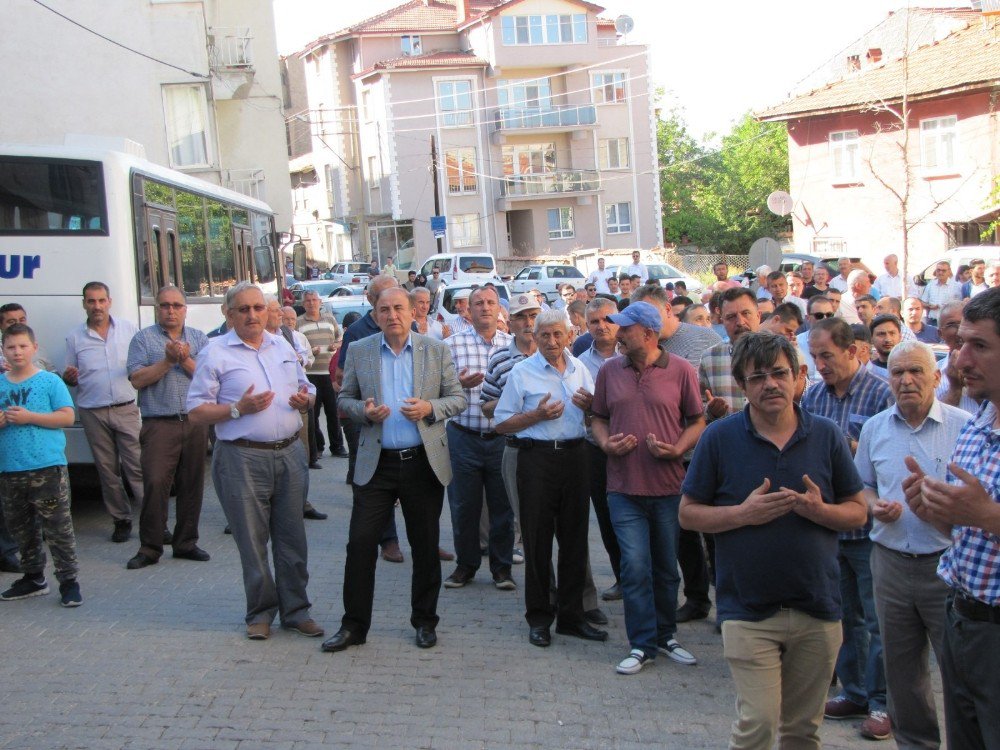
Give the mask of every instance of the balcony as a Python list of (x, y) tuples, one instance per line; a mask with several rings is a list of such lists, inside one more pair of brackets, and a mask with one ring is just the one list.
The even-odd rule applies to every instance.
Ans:
[(246, 99), (253, 84), (255, 73), (251, 30), (247, 27), (218, 27), (209, 29), (208, 38), (208, 50), (213, 98), (218, 101)]
[(266, 201), (264, 169), (237, 169), (225, 171), (225, 187), (257, 200)]
[(590, 196), (602, 190), (600, 174), (597, 170), (565, 170), (545, 173), (518, 175), (504, 177), (500, 183), (501, 196), (497, 201), (497, 209), (503, 211), (509, 210), (510, 204), (514, 201), (557, 198), (563, 196), (578, 196), (578, 203), (584, 204), (590, 202)]
[(573, 139), (585, 138), (588, 131), (593, 130), (597, 124), (596, 106), (589, 104), (579, 105), (562, 105), (550, 107), (512, 107), (495, 110), (494, 118), (495, 125), (493, 140), (495, 145), (501, 145), (506, 141), (505, 136), (532, 132), (561, 131), (571, 130)]

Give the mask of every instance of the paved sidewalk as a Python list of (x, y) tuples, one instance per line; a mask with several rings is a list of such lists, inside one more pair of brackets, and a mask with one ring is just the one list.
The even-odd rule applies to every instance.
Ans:
[[(708, 621), (680, 625), (679, 640), (699, 658), (699, 665), (687, 668), (662, 658), (636, 676), (617, 676), (613, 668), (627, 652), (621, 602), (603, 605), (611, 619), (609, 642), (600, 644), (555, 635), (552, 647), (543, 650), (528, 645), (522, 592), (497, 592), (483, 568), (472, 586), (441, 592), (439, 646), (427, 651), (416, 649), (408, 619), (410, 560), (405, 538), (401, 542), (408, 561), (400, 566), (379, 561), (373, 626), (366, 645), (336, 654), (320, 653), (320, 641), (279, 630), (266, 642), (249, 642), (244, 638), (244, 598), (238, 557), (212, 489), (207, 490), (199, 544), (213, 555), (208, 564), (172, 559), (168, 552), (158, 565), (138, 571), (124, 569), (139, 543), (111, 544), (111, 523), (96, 500), (78, 497), (74, 505), (84, 605), (76, 610), (61, 609), (50, 568), (51, 595), (17, 602), (0, 602), (0, 748), (120, 748), (153, 749), (276, 748), (507, 748), (724, 748), (735, 701), (719, 638)], [(325, 522), (308, 522), (313, 616), (332, 634), (339, 626), (344, 555), (350, 508), (350, 490), (343, 482), (347, 461), (326, 456), (321, 471), (310, 471), (312, 503), (331, 515)], [(855, 748), (866, 743), (857, 736), (857, 722), (827, 722), (822, 733), (826, 748)], [(611, 584), (611, 574), (595, 523), (590, 525), (593, 570), (599, 589)], [(442, 521), (443, 547), (452, 548), (447, 503)], [(0, 585), (7, 587), (16, 577), (0, 573)], [(514, 579), (522, 583), (520, 566), (514, 566)]]

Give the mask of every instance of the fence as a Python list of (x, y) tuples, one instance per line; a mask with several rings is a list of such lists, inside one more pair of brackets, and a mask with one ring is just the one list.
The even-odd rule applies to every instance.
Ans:
[(730, 275), (736, 275), (746, 270), (749, 260), (749, 255), (733, 255), (716, 253), (710, 254), (680, 254), (666, 250), (664, 254), (665, 262), (677, 268), (690, 276), (698, 277), (703, 276), (713, 277), (712, 269), (715, 264), (723, 261), (727, 263), (729, 267)]

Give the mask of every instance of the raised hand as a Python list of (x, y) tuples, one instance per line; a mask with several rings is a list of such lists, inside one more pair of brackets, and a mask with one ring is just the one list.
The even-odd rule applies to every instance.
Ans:
[(555, 420), (562, 416), (565, 406), (563, 401), (556, 401), (550, 402), (551, 394), (546, 393), (541, 399), (538, 405), (534, 411), (540, 421)]
[(650, 433), (646, 437), (645, 443), (650, 453), (657, 459), (668, 460), (677, 459), (684, 455), (674, 445), (658, 440), (654, 434)]
[(410, 421), (417, 422), (431, 414), (433, 410), (431, 403), (425, 400), (411, 397), (404, 400), (405, 406), (400, 407), (400, 412)]
[(298, 411), (303, 412), (307, 411), (309, 406), (309, 396), (308, 387), (303, 384), (289, 399), (288, 403), (290, 407)]
[(259, 394), (254, 394), (254, 386), (251, 384), (237, 403), (237, 408), (241, 415), (254, 413), (258, 413), (268, 408), (272, 402), (275, 394), (271, 391), (266, 391)]
[(729, 403), (724, 398), (714, 396), (709, 389), (705, 389), (704, 396), (706, 403), (706, 411), (715, 419), (719, 419), (729, 414), (731, 410)]
[(794, 509), (797, 501), (793, 493), (783, 489), (775, 492), (769, 492), (771, 483), (769, 479), (765, 478), (760, 486), (755, 489), (739, 507), (741, 511), (741, 520), (743, 525), (762, 525), (776, 519)]
[(637, 447), (639, 442), (637, 437), (630, 434), (619, 433), (609, 436), (605, 444), (602, 448), (608, 455), (621, 456), (625, 455)]
[(458, 374), (459, 382), (463, 389), (471, 389), (480, 385), (484, 379), (484, 373), (480, 372), (469, 372), (468, 368), (463, 368)]
[(364, 409), (364, 413), (369, 422), (376, 423), (382, 423), (388, 418), (391, 412), (388, 406), (384, 404), (380, 405), (376, 405), (374, 398), (368, 398), (365, 402)]

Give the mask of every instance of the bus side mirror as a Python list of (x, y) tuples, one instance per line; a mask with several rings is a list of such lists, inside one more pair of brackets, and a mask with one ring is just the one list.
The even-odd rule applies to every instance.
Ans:
[(296, 242), (292, 248), (293, 276), (298, 281), (309, 279), (309, 270), (307, 266), (306, 245), (301, 242)]
[(268, 283), (276, 279), (276, 274), (272, 254), (272, 247), (265, 245), (254, 247), (254, 264), (257, 271), (258, 280), (262, 283)]

